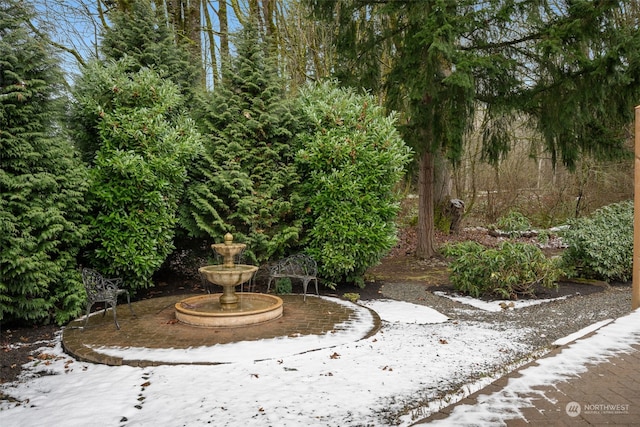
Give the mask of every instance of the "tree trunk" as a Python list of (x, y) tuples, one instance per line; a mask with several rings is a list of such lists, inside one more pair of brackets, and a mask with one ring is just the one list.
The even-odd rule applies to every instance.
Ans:
[(200, 1), (166, 0), (166, 5), (169, 21), (173, 26), (177, 37), (177, 43), (183, 45), (193, 54), (194, 58), (199, 60), (201, 56), (201, 14)]
[(419, 201), (418, 220), (417, 239), (416, 256), (421, 259), (425, 259), (433, 257), (436, 253), (435, 242), (434, 219), (434, 154), (426, 150), (421, 156), (420, 160), (418, 185), (419, 189)]
[(453, 184), (450, 169), (446, 159), (442, 153), (438, 152), (434, 157), (434, 202), (435, 206), (444, 206), (448, 205), (449, 201), (454, 195), (452, 194)]
[(226, 1), (221, 1), (223, 2), (219, 2), (219, 7), (218, 18), (220, 25), (220, 46), (221, 66), (227, 66), (230, 54), (229, 41), (229, 33), (228, 18), (227, 5)]
[(186, 1), (182, 5), (184, 16), (183, 15), (184, 23), (184, 34), (188, 39), (188, 43), (187, 45), (193, 54), (195, 60), (201, 60), (202, 55), (201, 32), (202, 25), (201, 12), (201, 1)]
[(216, 88), (219, 83), (219, 76), (218, 63), (216, 53), (216, 40), (208, 5), (206, 3), (203, 9), (204, 17), (206, 25), (205, 32), (208, 39), (209, 45), (209, 53), (211, 65), (212, 88)]

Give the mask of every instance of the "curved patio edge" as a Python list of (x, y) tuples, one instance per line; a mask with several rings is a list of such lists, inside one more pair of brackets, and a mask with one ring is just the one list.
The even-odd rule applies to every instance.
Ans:
[[(122, 304), (117, 311), (121, 330), (116, 329), (110, 312), (105, 317), (98, 312), (90, 316), (87, 328), (82, 328), (84, 317), (74, 320), (63, 329), (62, 344), (66, 353), (81, 361), (115, 366), (126, 365), (138, 367), (166, 365), (231, 363), (243, 360), (262, 360), (309, 352), (366, 339), (376, 334), (382, 322), (376, 311), (338, 298), (307, 296), (306, 303), (301, 295), (282, 295), (284, 306), (283, 316), (265, 323), (234, 328), (205, 328), (183, 324), (176, 320), (174, 308), (176, 302), (196, 295), (191, 294), (148, 299), (132, 303), (136, 317)], [(270, 345), (260, 345), (261, 353), (252, 351), (258, 341), (265, 342)]]

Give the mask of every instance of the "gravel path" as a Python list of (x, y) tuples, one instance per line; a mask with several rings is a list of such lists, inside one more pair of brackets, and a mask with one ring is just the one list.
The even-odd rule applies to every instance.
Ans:
[(536, 349), (550, 348), (553, 342), (603, 320), (614, 319), (627, 314), (631, 311), (631, 285), (612, 286), (601, 291), (587, 295), (576, 295), (568, 298), (522, 308), (506, 310), (499, 312), (490, 312), (437, 295), (425, 290), (425, 286), (418, 283), (394, 283), (381, 286), (380, 291), (384, 297), (424, 305), (434, 309), (447, 316), (453, 321), (491, 323), (493, 329), (510, 328), (514, 327), (528, 331), (525, 338), (527, 344)]

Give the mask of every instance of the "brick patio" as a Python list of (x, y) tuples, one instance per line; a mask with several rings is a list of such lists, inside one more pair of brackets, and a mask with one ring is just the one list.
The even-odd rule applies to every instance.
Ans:
[[(530, 399), (532, 407), (519, 408), (523, 416), (504, 421), (507, 427), (536, 426), (565, 426), (604, 425), (635, 426), (640, 425), (640, 344), (632, 346), (637, 351), (621, 354), (610, 358), (605, 362), (588, 366), (588, 370), (563, 382), (559, 382), (554, 385), (535, 387), (536, 393), (517, 394), (519, 398)], [(483, 397), (499, 391), (506, 387), (511, 379), (519, 377), (521, 371), (537, 364), (537, 360), (523, 366), (455, 404), (449, 406), (413, 425), (425, 425), (437, 420), (447, 421), (450, 414), (460, 405), (483, 405)], [(564, 347), (558, 347), (543, 358), (552, 358), (560, 353)], [(492, 408), (486, 407), (490, 413)]]
[[(90, 316), (87, 328), (83, 329), (84, 317), (71, 322), (63, 331), (62, 343), (66, 352), (79, 360), (110, 365), (122, 365), (143, 366), (156, 365), (164, 363), (142, 360), (129, 360), (104, 355), (93, 350), (88, 346), (129, 347), (137, 347), (154, 349), (165, 348), (186, 348), (281, 337), (307, 335), (321, 335), (335, 330), (336, 326), (347, 321), (355, 314), (355, 310), (346, 305), (323, 298), (308, 297), (305, 303), (301, 295), (282, 295), (284, 311), (282, 317), (262, 324), (235, 328), (203, 328), (182, 324), (176, 321), (174, 304), (196, 294), (154, 298), (132, 303), (136, 317), (132, 316), (126, 304), (119, 304), (117, 311), (118, 319), (121, 329), (116, 330), (110, 309), (104, 317), (100, 312)], [(374, 321), (367, 336), (374, 334), (380, 326), (380, 319), (373, 311)]]

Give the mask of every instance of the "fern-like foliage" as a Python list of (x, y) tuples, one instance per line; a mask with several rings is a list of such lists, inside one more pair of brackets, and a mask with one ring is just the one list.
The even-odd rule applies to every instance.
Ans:
[(42, 36), (33, 32), (29, 23), (34, 15), (27, 2), (8, 0), (0, 3), (0, 322), (51, 322), (64, 323), (79, 313), (82, 306), (84, 294), (79, 274), (76, 269), (76, 257), (85, 240), (86, 228), (83, 223), (86, 172), (73, 146), (60, 132), (60, 94), (62, 79), (56, 60)]
[(247, 243), (247, 257), (254, 262), (263, 262), (273, 257), (281, 256), (298, 241), (301, 223), (295, 219), (293, 208), (293, 190), (299, 181), (293, 161), (294, 153), (290, 143), (297, 127), (297, 123), (285, 98), (283, 87), (269, 57), (265, 55), (266, 47), (254, 25), (248, 25), (237, 37), (237, 55), (223, 74), (223, 83), (208, 97), (206, 110), (202, 115), (203, 132), (206, 136), (205, 152), (190, 171), (191, 176), (186, 202), (182, 208), (181, 223), (190, 236), (220, 242), (226, 232), (234, 233), (234, 241)]

